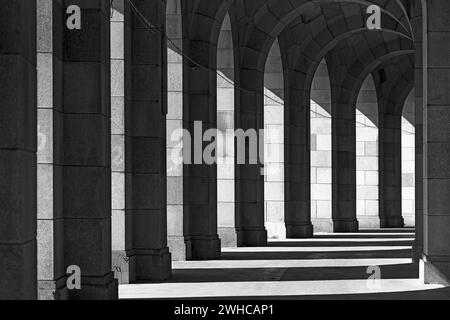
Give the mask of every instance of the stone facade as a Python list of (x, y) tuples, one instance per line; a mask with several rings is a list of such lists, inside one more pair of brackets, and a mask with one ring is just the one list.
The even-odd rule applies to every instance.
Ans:
[[(269, 239), (311, 238), (315, 232), (353, 233), (366, 228), (399, 228), (415, 226), (414, 260), (421, 260), (424, 283), (450, 283), (450, 213), (449, 209), (450, 167), (449, 103), (450, 61), (446, 53), (450, 43), (449, 2), (444, 0), (426, 1), (367, 1), (381, 7), (383, 23), (378, 31), (366, 29), (366, 3), (346, 1), (144, 0), (61, 0), (1, 1), (0, 22), (0, 153), (2, 184), (0, 203), (0, 299), (117, 299), (117, 283), (164, 282), (172, 276), (172, 260), (218, 260), (223, 247), (265, 247)], [(263, 130), (267, 133), (257, 147), (260, 162), (247, 152), (241, 164), (236, 143), (228, 139), (216, 164), (184, 162), (183, 155), (197, 156), (214, 141), (205, 141), (193, 135), (200, 121), (199, 137), (211, 130)], [(66, 21), (72, 15), (65, 9), (74, 5), (80, 7), (80, 28), (70, 28)], [(81, 290), (69, 290), (70, 267), (80, 267)], [(193, 134), (191, 141), (182, 132)]]

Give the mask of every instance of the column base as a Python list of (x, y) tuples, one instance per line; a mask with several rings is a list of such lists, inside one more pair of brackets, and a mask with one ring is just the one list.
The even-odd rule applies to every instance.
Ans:
[(170, 250), (172, 257), (172, 261), (186, 261), (186, 246), (184, 236), (180, 235), (182, 236), (168, 236), (168, 246)]
[(128, 284), (129, 282), (129, 258), (128, 258), (125, 250), (113, 250), (112, 253), (112, 270), (114, 273), (115, 278), (117, 279), (119, 284)]
[(412, 253), (412, 258), (414, 262), (420, 262), (421, 258), (422, 260), (423, 250), (423, 246), (421, 243), (417, 243), (417, 240), (415, 240), (413, 244)]
[(67, 277), (63, 277), (57, 280), (38, 280), (38, 300), (68, 300), (69, 296), (69, 292), (66, 286)]
[(171, 255), (167, 247), (162, 249), (150, 250), (136, 249), (127, 251), (127, 255), (129, 258), (129, 279), (130, 283), (143, 282), (158, 282), (166, 280), (172, 276), (171, 259)]
[(37, 296), (37, 264), (36, 266), (37, 259), (36, 255), (37, 251), (37, 244), (36, 239), (25, 244), (0, 244), (0, 300), (36, 300)]
[(358, 232), (359, 230), (359, 224), (357, 220), (333, 220), (333, 232), (338, 233), (351, 233)]
[(380, 217), (380, 227), (383, 228), (403, 228), (404, 226), (404, 219), (401, 217), (394, 217), (384, 218)]
[(333, 231), (333, 222), (331, 218), (323, 218), (317, 219), (312, 218), (312, 221), (311, 221), (314, 227), (314, 231), (317, 232), (332, 233)]
[(295, 239), (312, 238), (313, 236), (313, 231), (314, 227), (311, 223), (301, 224), (287, 224), (286, 222), (286, 238), (291, 239)]
[(237, 230), (237, 246), (240, 247), (258, 247), (267, 246), (267, 231), (264, 229), (261, 229), (257, 230)]
[(118, 281), (114, 277), (114, 273), (109, 271), (105, 276), (101, 277), (81, 277), (81, 290), (67, 290), (68, 294), (68, 299), (73, 300), (118, 300)]
[(425, 255), (423, 256), (419, 263), (420, 267), (419, 266), (419, 270), (420, 279), (426, 284), (438, 284), (446, 286), (450, 286), (450, 261), (442, 262), (430, 262)]
[(221, 242), (222, 247), (232, 248), (237, 247), (237, 238), (236, 231), (234, 227), (218, 227), (218, 231)]
[(380, 218), (377, 216), (358, 216), (358, 220), (359, 228), (364, 229), (380, 229)]
[(213, 236), (199, 237), (190, 237), (185, 239), (186, 247), (186, 260), (212, 260), (220, 258), (221, 252), (221, 241), (217, 235)]

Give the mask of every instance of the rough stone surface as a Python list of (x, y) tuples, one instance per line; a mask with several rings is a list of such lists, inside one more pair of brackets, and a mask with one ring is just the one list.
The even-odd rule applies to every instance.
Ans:
[[(450, 41), (449, 4), (443, 0), (427, 1), (369, 0), (384, 12), (381, 30), (366, 30), (366, 4), (334, 1), (284, 0), (243, 1), (239, 0), (134, 1), (138, 10), (154, 27), (142, 22), (126, 0), (36, 0), (31, 5), (17, 0), (0, 0), (0, 103), (0, 160), (1, 182), (0, 205), (0, 299), (117, 299), (117, 283), (167, 281), (172, 275), (172, 261), (218, 259), (226, 245), (225, 258), (238, 252), (248, 254), (257, 246), (259, 258), (274, 247), (266, 239), (302, 242), (321, 231), (347, 233), (369, 228), (400, 228), (416, 226), (412, 255), (416, 264), (421, 259), (421, 281), (448, 285), (450, 277), (450, 166), (449, 93), (450, 72), (449, 45)], [(235, 129), (267, 131), (258, 145), (260, 163), (245, 154), (246, 164), (237, 164), (236, 142), (227, 140), (214, 165), (183, 163), (181, 157), (209, 144), (194, 136), (191, 145), (180, 132), (182, 128), (193, 134), (195, 121), (202, 121), (201, 134), (216, 127), (221, 133)], [(65, 22), (65, 8), (74, 4), (82, 8), (82, 30), (69, 30)], [(66, 267), (73, 265), (81, 267), (82, 290), (66, 290)], [(280, 247), (277, 256), (283, 256), (288, 249)]]

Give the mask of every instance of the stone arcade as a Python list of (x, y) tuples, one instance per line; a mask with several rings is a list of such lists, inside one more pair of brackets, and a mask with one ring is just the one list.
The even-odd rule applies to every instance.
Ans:
[[(446, 0), (369, 0), (365, 1), (249, 0), (0, 0), (0, 299), (118, 299), (118, 284), (164, 282), (172, 276), (172, 263), (179, 261), (202, 261), (219, 259), (222, 248), (265, 247), (270, 239), (310, 239), (314, 232), (354, 233), (362, 229), (416, 227), (412, 258), (421, 262), (422, 283), (450, 284), (450, 2)], [(255, 130), (271, 128), (280, 132), (265, 138), (265, 148), (278, 151), (265, 153), (264, 164), (181, 164), (170, 156), (186, 146), (170, 139), (172, 131), (183, 128), (193, 133), (194, 121), (202, 121), (204, 128)], [(77, 265), (81, 273), (81, 290), (68, 290), (66, 268)], [(81, 10), (81, 28), (66, 28), (67, 7), (78, 6)], [(368, 7), (375, 4), (381, 8), (381, 28), (367, 29)], [(228, 148), (224, 157), (235, 159), (234, 148)]]

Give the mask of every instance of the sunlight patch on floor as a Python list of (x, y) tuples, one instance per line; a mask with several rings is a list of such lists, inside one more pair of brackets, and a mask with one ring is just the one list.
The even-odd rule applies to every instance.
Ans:
[(406, 292), (439, 289), (445, 287), (440, 285), (425, 285), (417, 279), (402, 279), (398, 280), (379, 280), (378, 285), (368, 280), (338, 280), (316, 281), (285, 281), (265, 282), (261, 281), (255, 282), (217, 282), (195, 283), (177, 283), (121, 285), (119, 289), (119, 295), (121, 299), (140, 299), (163, 298), (188, 298), (227, 297), (263, 297), (267, 296), (276, 297), (290, 296), (348, 294), (360, 294), (383, 293)]

